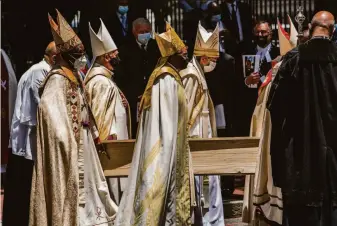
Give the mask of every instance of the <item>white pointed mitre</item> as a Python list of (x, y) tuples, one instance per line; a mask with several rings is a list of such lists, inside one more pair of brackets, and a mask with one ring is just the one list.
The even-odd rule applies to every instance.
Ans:
[(93, 56), (94, 57), (100, 56), (104, 54), (108, 53), (112, 51), (117, 50), (117, 47), (109, 33), (102, 20), (100, 18), (101, 24), (100, 28), (97, 34), (93, 31), (89, 21), (89, 31)]
[(194, 51), (194, 55), (197, 56), (218, 57), (219, 57), (219, 26), (217, 25), (213, 32), (209, 32), (202, 26), (200, 22), (199, 22), (196, 39)]

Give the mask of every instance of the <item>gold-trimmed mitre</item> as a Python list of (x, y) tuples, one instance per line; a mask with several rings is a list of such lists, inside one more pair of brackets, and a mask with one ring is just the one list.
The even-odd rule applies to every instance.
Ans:
[(48, 13), (49, 22), (51, 27), (51, 31), (58, 51), (62, 52), (66, 52), (81, 44), (82, 44), (82, 42), (74, 31), (57, 9), (56, 8), (57, 16), (57, 20), (58, 24), (56, 24), (52, 17)]
[(155, 36), (159, 49), (161, 53), (162, 57), (167, 57), (175, 54), (179, 52), (184, 48), (186, 47), (184, 43), (176, 33), (174, 29), (170, 26), (170, 24), (166, 22), (166, 32), (160, 34), (156, 34)]
[(219, 29), (218, 24), (216, 27), (213, 32), (209, 32), (202, 26), (200, 22), (199, 23), (196, 38), (194, 50), (194, 55), (197, 56), (218, 57), (219, 57)]

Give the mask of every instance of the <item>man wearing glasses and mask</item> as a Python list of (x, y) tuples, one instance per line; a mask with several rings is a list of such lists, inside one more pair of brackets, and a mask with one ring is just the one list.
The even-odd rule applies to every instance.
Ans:
[(49, 15), (52, 33), (58, 53), (58, 64), (50, 71), (40, 89), (41, 98), (37, 112), (37, 148), (35, 165), (33, 171), (29, 226), (42, 225), (109, 225), (114, 221), (117, 207), (110, 197), (108, 187), (100, 163), (97, 152), (94, 141), (99, 141), (97, 131), (88, 106), (86, 102), (83, 87), (80, 76), (77, 72), (81, 68), (85, 52), (84, 47), (81, 41), (60, 13), (57, 10), (57, 25)]
[(261, 85), (270, 69), (272, 68), (272, 60), (281, 54), (278, 48), (271, 43), (272, 39), (272, 31), (270, 25), (267, 21), (259, 21), (256, 25), (254, 29), (254, 48), (251, 52), (252, 55), (260, 55), (260, 61), (258, 67), (258, 71), (252, 73), (245, 78), (240, 85), (243, 89), (237, 94), (240, 101), (236, 103), (240, 103), (237, 110), (238, 115), (236, 127), (237, 131), (237, 135), (245, 136), (249, 136), (250, 123), (257, 99), (258, 93), (258, 88), (252, 88), (248, 88), (252, 85), (257, 85), (257, 87)]

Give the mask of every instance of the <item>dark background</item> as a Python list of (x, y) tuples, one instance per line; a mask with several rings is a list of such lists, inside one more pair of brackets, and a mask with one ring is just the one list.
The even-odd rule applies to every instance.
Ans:
[[(78, 10), (81, 11), (81, 22), (79, 26), (107, 14), (115, 12), (115, 4), (114, 0), (99, 0), (91, 1), (69, 0), (45, 1), (39, 1), (35, 0), (27, 1), (1, 0), (1, 47), (7, 52), (11, 59), (18, 78), (27, 70), (30, 65), (41, 60), (46, 46), (52, 39), (48, 20), (47, 16), (48, 12), (55, 18), (55, 8), (57, 8), (70, 23)], [(244, 0), (250, 4), (255, 18), (264, 17), (276, 22), (276, 17), (280, 18), (282, 22), (285, 22), (287, 12), (293, 19), (296, 14), (296, 9), (299, 4), (304, 6), (307, 18), (312, 17), (313, 13), (319, 10), (325, 9), (337, 14), (337, 0), (332, 0)], [(181, 14), (181, 10), (176, 0), (129, 0), (130, 9), (129, 13), (133, 15), (133, 18), (149, 16), (145, 9), (152, 9), (156, 16), (163, 17), (170, 15), (172, 24), (176, 29), (179, 34), (181, 34), (182, 19)], [(158, 25), (156, 29), (158, 32)]]

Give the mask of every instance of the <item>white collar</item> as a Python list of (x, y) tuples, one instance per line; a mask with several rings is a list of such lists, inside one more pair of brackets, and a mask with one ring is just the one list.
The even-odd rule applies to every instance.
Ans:
[(271, 43), (265, 47), (259, 47), (261, 46), (257, 45), (257, 52), (263, 52), (269, 50), (271, 47)]

